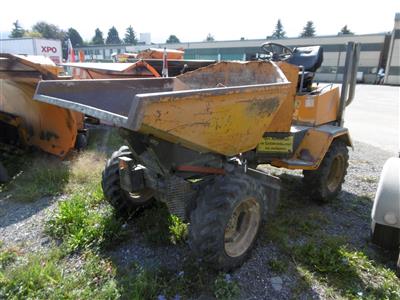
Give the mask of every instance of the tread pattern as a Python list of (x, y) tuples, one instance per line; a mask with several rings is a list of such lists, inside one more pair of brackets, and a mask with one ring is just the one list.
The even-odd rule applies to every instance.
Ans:
[[(303, 182), (306, 190), (310, 195), (312, 199), (323, 202), (327, 202), (331, 201), (337, 197), (341, 190), (347, 173), (348, 163), (349, 158), (348, 151), (346, 144), (340, 139), (335, 139), (332, 143), (329, 149), (317, 170), (303, 170)], [(327, 180), (330, 170), (333, 159), (338, 155), (343, 155), (345, 163), (343, 178), (335, 191), (330, 192), (327, 187)]]
[(232, 258), (225, 253), (224, 232), (227, 224), (236, 205), (243, 199), (249, 196), (255, 197), (260, 205), (261, 212), (261, 216), (266, 216), (267, 204), (264, 188), (255, 180), (246, 174), (236, 174), (225, 176), (216, 176), (215, 180), (199, 192), (197, 200), (197, 206), (192, 212), (190, 217), (189, 238), (189, 243), (193, 252), (207, 264), (216, 269), (230, 270), (242, 264), (247, 257), (257, 237), (255, 237), (252, 244), (246, 252), (241, 256)]

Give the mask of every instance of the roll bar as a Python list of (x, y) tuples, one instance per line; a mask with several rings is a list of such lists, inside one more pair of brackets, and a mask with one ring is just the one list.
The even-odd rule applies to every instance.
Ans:
[(344, 112), (346, 107), (351, 104), (354, 98), (355, 91), (355, 87), (357, 82), (357, 71), (360, 53), (360, 43), (350, 42), (347, 45), (345, 67), (343, 77), (339, 108), (337, 121), (339, 126), (343, 126), (344, 120)]

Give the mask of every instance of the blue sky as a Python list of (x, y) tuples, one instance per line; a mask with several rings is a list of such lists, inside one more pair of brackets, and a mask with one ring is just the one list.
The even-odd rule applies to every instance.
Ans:
[(141, 1), (96, 1), (70, 0), (66, 1), (44, 0), (23, 1), (2, 1), (0, 15), (0, 32), (10, 32), (14, 21), (18, 19), (22, 26), (29, 29), (34, 23), (41, 20), (55, 24), (64, 30), (73, 27), (78, 30), (84, 39), (88, 40), (92, 38), (95, 28), (99, 26), (105, 37), (110, 26), (115, 26), (119, 32), (121, 38), (124, 34), (126, 28), (131, 24), (136, 32), (151, 32), (152, 42), (164, 42), (170, 34), (175, 34), (182, 41), (202, 41), (210, 33), (218, 40), (231, 40), (243, 38), (249, 39), (264, 38), (272, 33), (278, 18), (282, 21), (285, 31), (289, 37), (297, 37), (308, 20), (313, 20), (318, 35), (334, 35), (345, 25), (358, 34), (364, 34), (391, 31), (393, 28), (395, 12), (400, 12), (400, 0), (358, 1), (342, 0), (264, 1), (253, 0), (243, 1), (218, 1), (214, 0), (190, 1), (163, 0)]

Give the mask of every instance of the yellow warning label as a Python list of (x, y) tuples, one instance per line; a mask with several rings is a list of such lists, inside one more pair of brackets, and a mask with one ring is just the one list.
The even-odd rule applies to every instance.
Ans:
[(289, 136), (287, 137), (280, 138), (274, 137), (264, 137), (261, 142), (257, 145), (257, 151), (259, 152), (284, 153), (288, 153), (292, 151), (293, 145), (293, 136)]

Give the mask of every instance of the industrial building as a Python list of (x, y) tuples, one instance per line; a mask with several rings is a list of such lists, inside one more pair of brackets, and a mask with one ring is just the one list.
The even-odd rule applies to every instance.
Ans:
[[(392, 32), (360, 35), (348, 34), (350, 35), (319, 36), (310, 38), (286, 38), (273, 41), (289, 47), (319, 45), (323, 46), (324, 53), (324, 60), (322, 66), (317, 72), (316, 79), (322, 81), (336, 82), (342, 80), (343, 68), (344, 68), (346, 44), (350, 41), (361, 43), (361, 49), (359, 66), (358, 71), (360, 81), (368, 83), (374, 83), (377, 77), (377, 73), (380, 68), (385, 69), (385, 78), (384, 83), (400, 85), (400, 13), (395, 14), (395, 23)], [(255, 58), (262, 52), (260, 46), (269, 40), (261, 39), (254, 39), (250, 40), (221, 41), (203, 42), (195, 42), (172, 44), (152, 44), (151, 47), (160, 48), (185, 49), (185, 59), (238, 60), (247, 60)], [(134, 52), (150, 48), (150, 45), (96, 45), (83, 47), (78, 49), (84, 51), (86, 60), (110, 60), (113, 53)]]

